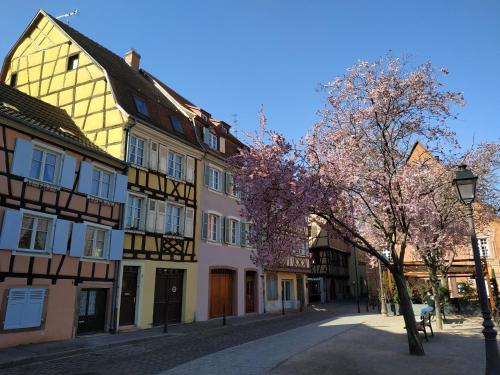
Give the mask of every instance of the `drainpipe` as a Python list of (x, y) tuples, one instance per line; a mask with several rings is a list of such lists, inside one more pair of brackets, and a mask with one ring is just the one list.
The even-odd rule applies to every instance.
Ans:
[[(122, 270), (122, 262), (123, 261), (119, 260), (115, 262), (115, 269), (114, 275), (115, 279), (114, 284), (112, 291), (112, 313), (110, 326), (109, 333), (118, 333), (119, 324), (118, 311), (118, 303), (119, 291), (121, 286)], [(130, 131), (136, 124), (134, 119), (129, 118), (127, 123), (124, 128), (125, 132), (125, 139), (124, 156), (123, 161), (126, 163), (125, 172), (128, 176), (128, 165), (126, 160), (128, 153), (129, 135)], [(126, 204), (122, 203), (120, 209), (119, 229), (124, 229), (125, 215), (125, 205)]]

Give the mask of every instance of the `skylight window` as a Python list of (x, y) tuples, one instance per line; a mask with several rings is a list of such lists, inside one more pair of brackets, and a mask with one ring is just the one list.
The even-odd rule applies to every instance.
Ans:
[(180, 133), (184, 133), (184, 131), (181, 122), (178, 117), (174, 116), (170, 116), (170, 119), (173, 127), (175, 131), (179, 132)]
[(134, 99), (136, 107), (138, 111), (138, 112), (147, 117), (149, 117), (149, 113), (147, 108), (145, 100), (137, 96), (134, 96)]

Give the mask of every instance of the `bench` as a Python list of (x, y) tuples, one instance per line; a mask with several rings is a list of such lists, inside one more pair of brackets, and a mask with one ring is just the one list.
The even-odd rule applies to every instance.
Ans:
[(427, 312), (420, 316), (420, 321), (417, 322), (417, 330), (420, 331), (424, 332), (425, 340), (428, 342), (427, 330), (426, 327), (429, 327), (431, 334), (432, 338), (434, 336), (432, 327), (431, 322), (432, 313), (431, 312)]

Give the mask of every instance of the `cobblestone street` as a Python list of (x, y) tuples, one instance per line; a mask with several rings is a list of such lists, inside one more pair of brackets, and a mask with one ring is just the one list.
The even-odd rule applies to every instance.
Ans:
[(287, 312), (286, 316), (274, 315), (254, 316), (250, 318), (244, 318), (228, 319), (226, 327), (222, 327), (220, 320), (204, 323), (180, 325), (169, 327), (169, 335), (164, 337), (156, 338), (146, 341), (97, 350), (89, 353), (73, 355), (55, 359), (0, 370), (3, 375), (27, 374), (46, 375), (71, 374), (88, 375), (107, 374), (139, 374), (143, 375), (159, 373), (200, 357), (242, 344), (254, 340), (279, 333), (336, 316), (354, 313), (357, 308), (352, 304), (342, 304), (338, 305), (323, 305), (317, 309), (312, 308), (303, 313)]

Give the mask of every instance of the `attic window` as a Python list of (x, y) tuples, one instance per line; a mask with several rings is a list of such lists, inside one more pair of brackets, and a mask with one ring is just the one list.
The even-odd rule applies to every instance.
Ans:
[(209, 119), (208, 116), (202, 113), (201, 116), (202, 119), (206, 121), (210, 120)]
[(8, 84), (12, 87), (15, 87), (17, 84), (17, 73), (12, 73), (10, 79), (10, 83)]
[(175, 131), (179, 132), (180, 133), (184, 133), (184, 130), (180, 121), (178, 117), (174, 116), (170, 116), (170, 119), (173, 127)]
[(145, 100), (137, 96), (134, 96), (134, 99), (136, 107), (139, 113), (147, 117), (149, 117), (149, 113), (147, 108)]
[(79, 62), (79, 54), (76, 54), (68, 57), (67, 71), (75, 70), (78, 68)]

